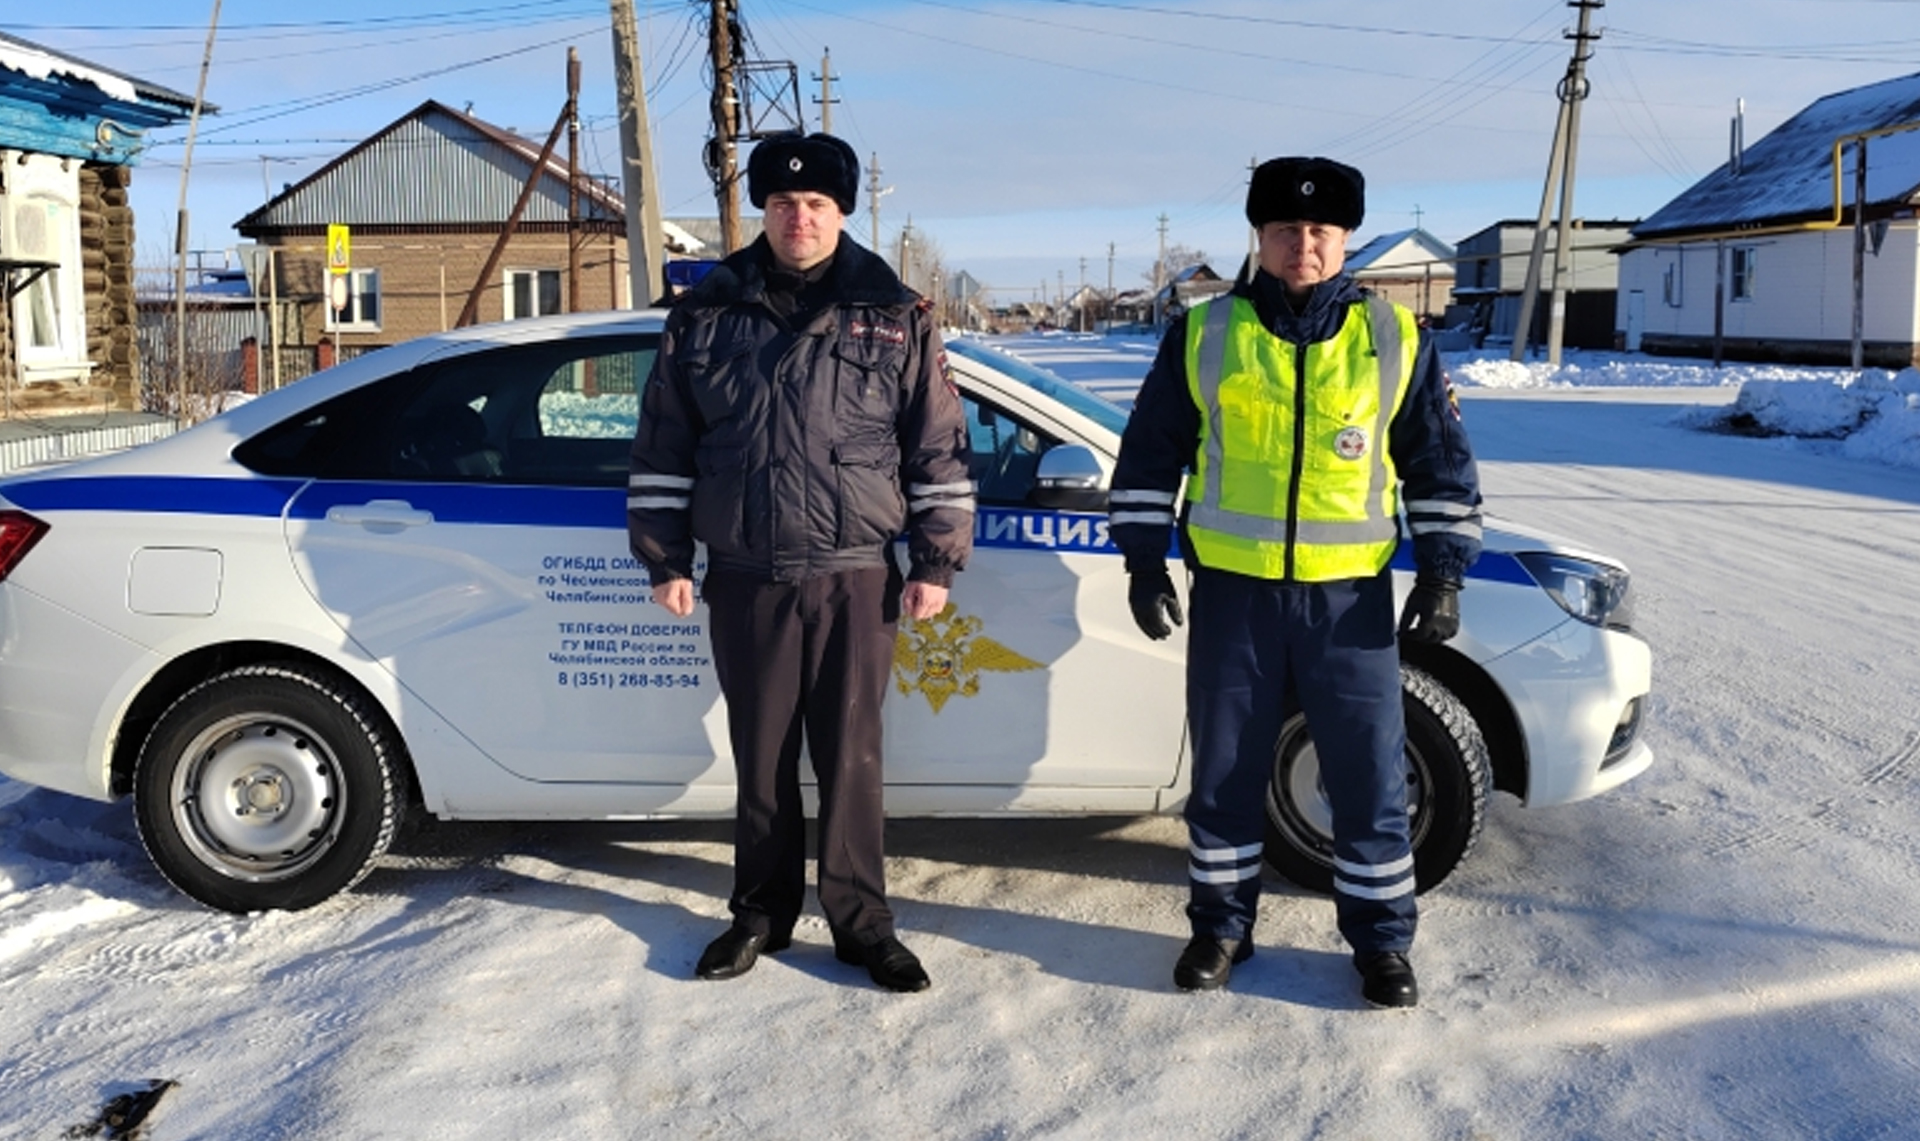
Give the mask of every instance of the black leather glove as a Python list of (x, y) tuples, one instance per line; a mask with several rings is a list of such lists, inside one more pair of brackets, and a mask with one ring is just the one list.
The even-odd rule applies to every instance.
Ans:
[(1462, 584), (1454, 581), (1423, 577), (1417, 579), (1403, 610), (1398, 628), (1401, 638), (1412, 642), (1442, 643), (1455, 636), (1460, 628), (1458, 596)]
[(1136, 570), (1130, 575), (1129, 604), (1136, 624), (1148, 638), (1158, 641), (1170, 636), (1173, 627), (1183, 624), (1183, 611), (1172, 580), (1165, 567)]

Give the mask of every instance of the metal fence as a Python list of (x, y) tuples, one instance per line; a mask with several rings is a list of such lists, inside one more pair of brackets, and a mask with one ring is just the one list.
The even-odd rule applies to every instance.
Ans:
[(192, 304), (185, 311), (184, 360), (178, 359), (183, 339), (178, 335), (177, 313), (171, 301), (142, 301), (139, 306), (137, 332), (140, 365), (138, 383), (140, 408), (150, 411), (170, 411), (181, 389), (183, 373), (188, 391), (201, 396), (242, 390), (244, 380), (243, 342), (250, 337), (264, 343), (266, 317), (249, 306)]
[(172, 421), (155, 420), (141, 423), (111, 424), (81, 430), (57, 431), (0, 440), (0, 474), (38, 465), (50, 464), (132, 447), (174, 434), (176, 426)]

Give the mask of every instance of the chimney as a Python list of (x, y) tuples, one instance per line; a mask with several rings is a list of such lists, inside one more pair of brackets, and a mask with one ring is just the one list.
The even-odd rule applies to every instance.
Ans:
[(1736, 177), (1742, 173), (1742, 155), (1744, 148), (1744, 98), (1736, 100), (1736, 113), (1730, 125), (1730, 147), (1729, 170), (1731, 175)]

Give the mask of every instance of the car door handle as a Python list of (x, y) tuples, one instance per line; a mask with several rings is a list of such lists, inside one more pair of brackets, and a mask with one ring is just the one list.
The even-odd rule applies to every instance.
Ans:
[(433, 523), (434, 518), (431, 512), (415, 509), (407, 501), (380, 499), (357, 505), (337, 505), (329, 508), (326, 517), (329, 522), (350, 525), (360, 525), (376, 531), (394, 531)]

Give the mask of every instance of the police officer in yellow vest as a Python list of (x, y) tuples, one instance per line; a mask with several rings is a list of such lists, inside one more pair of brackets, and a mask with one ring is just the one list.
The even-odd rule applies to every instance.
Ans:
[[(1332, 876), (1339, 929), (1353, 950), (1364, 999), (1380, 1007), (1415, 1005), (1417, 983), (1408, 956), (1415, 930), (1415, 867), (1410, 848), (1404, 724), (1396, 638), (1439, 642), (1458, 632), (1458, 590), (1480, 550), (1480, 497), (1474, 460), (1437, 355), (1406, 309), (1371, 296), (1343, 272), (1346, 240), (1363, 219), (1364, 181), (1359, 171), (1323, 157), (1289, 157), (1257, 166), (1246, 203), (1260, 251), (1229, 292), (1172, 324), (1138, 396), (1125, 433), (1111, 497), (1111, 535), (1126, 555), (1134, 618), (1147, 637), (1165, 639), (1184, 616), (1166, 560), (1178, 524), (1180, 552), (1191, 574), (1187, 690), (1193, 778), (1185, 814), (1190, 839), (1190, 941), (1174, 968), (1175, 985), (1187, 990), (1218, 989), (1252, 953), (1269, 781), (1284, 712), (1295, 701), (1307, 719), (1333, 815)], [(1403, 512), (1417, 580), (1396, 625), (1389, 566), (1399, 551)]]

